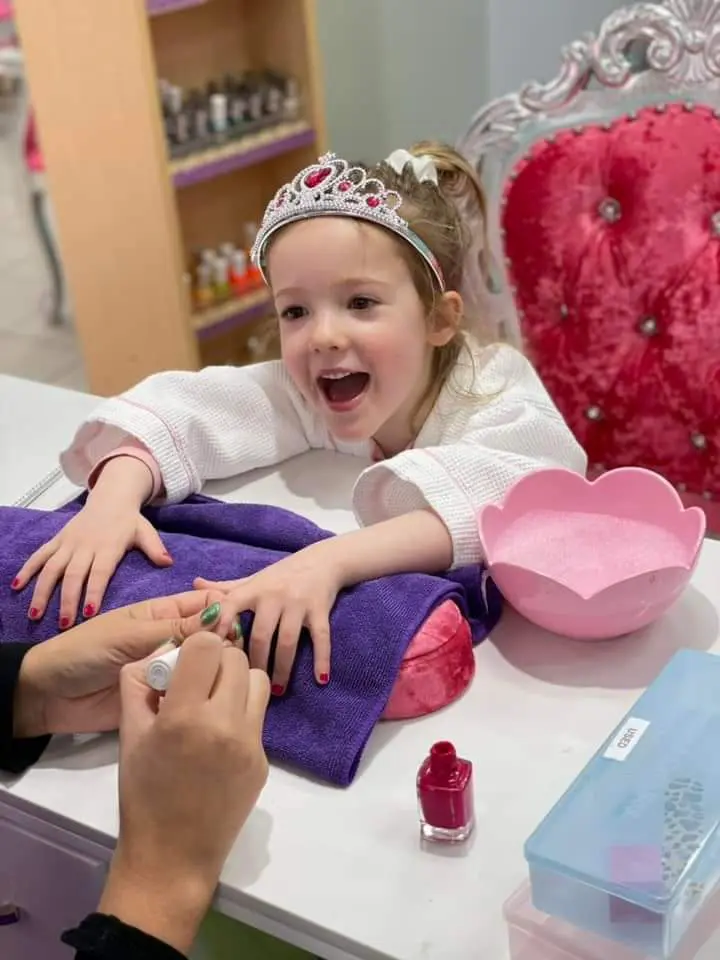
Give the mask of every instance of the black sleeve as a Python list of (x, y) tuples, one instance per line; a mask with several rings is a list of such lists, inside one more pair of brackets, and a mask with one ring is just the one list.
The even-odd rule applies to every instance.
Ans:
[(126, 925), (116, 917), (95, 913), (88, 916), (76, 929), (65, 932), (61, 938), (63, 943), (77, 950), (76, 960), (186, 960), (185, 956), (166, 943), (133, 927)]
[(12, 773), (20, 773), (37, 761), (49, 742), (49, 736), (18, 740), (13, 738), (13, 717), (14, 695), (22, 661), (31, 644), (3, 643), (0, 646), (0, 769)]

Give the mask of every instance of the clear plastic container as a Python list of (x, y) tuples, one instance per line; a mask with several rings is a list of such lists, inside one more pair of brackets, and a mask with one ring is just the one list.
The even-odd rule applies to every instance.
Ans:
[(524, 883), (505, 903), (503, 911), (507, 925), (511, 960), (649, 960), (648, 956), (626, 947), (612, 943), (595, 935), (578, 929), (566, 921), (551, 917), (534, 908), (531, 899), (530, 884)]
[[(506, 902), (503, 911), (507, 925), (511, 960), (652, 960), (649, 956), (579, 929), (565, 921), (540, 912), (532, 906), (530, 885), (526, 881)], [(672, 956), (672, 960), (717, 960), (720, 955), (720, 896), (717, 890), (694, 921)]]
[(656, 958), (668, 958), (713, 890), (720, 874), (720, 657), (685, 649), (677, 653), (524, 845), (530, 872), (533, 905), (544, 913), (567, 920), (575, 926)]

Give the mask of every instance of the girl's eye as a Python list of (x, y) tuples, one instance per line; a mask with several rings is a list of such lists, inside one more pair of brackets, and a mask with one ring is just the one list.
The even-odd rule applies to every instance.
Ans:
[(307, 312), (304, 307), (298, 306), (291, 306), (281, 311), (281, 318), (285, 320), (296, 320), (301, 318), (306, 315)]
[(376, 301), (368, 297), (360, 296), (352, 298), (349, 303), (349, 309), (355, 311), (362, 311), (367, 310), (378, 304)]

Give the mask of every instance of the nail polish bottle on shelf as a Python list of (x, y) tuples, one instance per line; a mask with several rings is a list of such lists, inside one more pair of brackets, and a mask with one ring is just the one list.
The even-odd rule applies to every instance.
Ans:
[(260, 271), (251, 261), (250, 254), (256, 236), (258, 232), (258, 225), (254, 222), (247, 222), (244, 226), (244, 242), (248, 265), (246, 274), (247, 280), (247, 289), (254, 289), (264, 286), (264, 280)]
[(222, 301), (231, 296), (230, 275), (230, 270), (228, 260), (222, 256), (217, 256), (214, 261), (212, 266), (213, 276), (213, 283), (216, 300)]
[(227, 138), (228, 130), (228, 105), (227, 96), (223, 93), (216, 93), (211, 96), (209, 101), (210, 111), (210, 122), (214, 137), (217, 142), (222, 142)]
[(428, 756), (419, 769), (417, 777), (417, 790), (422, 838), (426, 840), (452, 842), (463, 842), (470, 836), (474, 826), (473, 771), (471, 762), (458, 757), (454, 746), (451, 742), (443, 741), (433, 745)]
[(193, 291), (195, 307), (199, 310), (203, 310), (209, 308), (214, 303), (215, 295), (213, 284), (212, 268), (210, 264), (205, 262), (200, 262), (195, 269), (194, 287)]
[(297, 120), (300, 114), (300, 94), (298, 82), (292, 77), (288, 77), (285, 84), (284, 99), (284, 109), (283, 111), (285, 119), (292, 121)]
[(229, 101), (229, 109), (231, 129), (231, 134), (236, 137), (240, 137), (245, 133), (247, 126), (247, 117), (248, 107), (247, 100), (240, 85), (236, 83)]
[(207, 145), (210, 134), (210, 126), (209, 109), (208, 104), (202, 92), (198, 90), (193, 90), (190, 97), (192, 124), (192, 133), (194, 144), (196, 149), (204, 149)]
[(230, 261), (230, 281), (234, 294), (239, 297), (247, 293), (249, 288), (248, 279), (248, 258), (244, 251), (240, 250), (236, 250), (233, 254)]

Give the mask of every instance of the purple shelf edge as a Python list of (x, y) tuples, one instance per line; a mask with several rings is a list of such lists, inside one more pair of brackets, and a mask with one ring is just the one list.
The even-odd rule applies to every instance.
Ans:
[(214, 324), (198, 329), (196, 335), (199, 341), (207, 340), (243, 326), (265, 315), (269, 315), (272, 311), (270, 299), (260, 302), (248, 308), (242, 309), (228, 317)]
[(207, 0), (146, 0), (147, 11), (149, 15), (156, 15), (201, 5), (207, 2)]
[(224, 157), (190, 169), (176, 172), (173, 176), (173, 181), (176, 187), (181, 188), (193, 185), (234, 171), (258, 164), (272, 158), (302, 147), (310, 146), (317, 138), (314, 129), (309, 129), (288, 137), (272, 141), (253, 150)]

